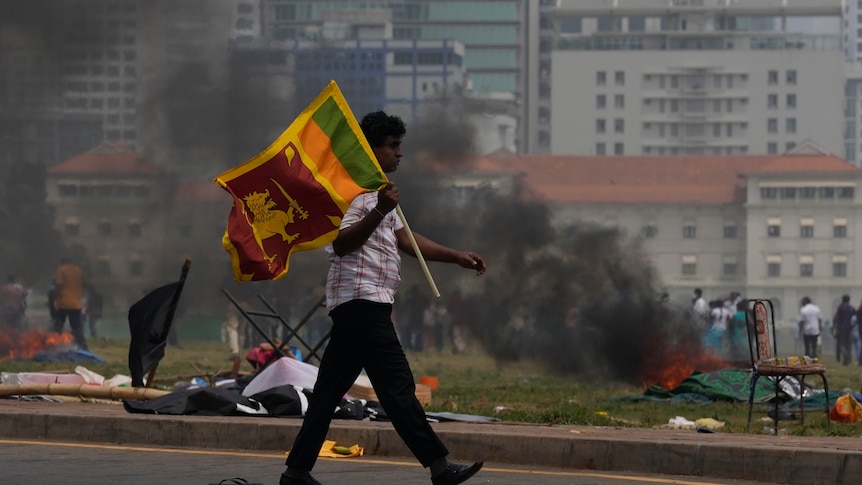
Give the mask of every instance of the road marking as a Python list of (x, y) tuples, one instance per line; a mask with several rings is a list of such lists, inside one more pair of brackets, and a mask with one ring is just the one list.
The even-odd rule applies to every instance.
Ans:
[[(155, 448), (134, 446), (96, 444), (0, 439), (0, 444), (45, 446), (79, 448), (126, 451), (137, 451), (197, 455), (228, 456), (255, 458), (283, 458), (285, 454), (261, 452), (248, 452), (213, 450), (200, 450), (173, 448)], [(714, 482), (681, 480), (673, 478), (661, 478), (630, 475), (619, 475), (591, 472), (567, 471), (524, 470), (494, 467), (483, 467), (482, 471), (512, 474), (518, 474), (544, 476), (599, 478), (626, 481), (636, 481), (661, 484), (680, 485), (724, 485)], [(357, 463), (400, 466), (421, 467), (418, 463), (385, 460), (363, 457), (358, 459)], [(346, 459), (320, 457), (325, 460), (342, 461)]]

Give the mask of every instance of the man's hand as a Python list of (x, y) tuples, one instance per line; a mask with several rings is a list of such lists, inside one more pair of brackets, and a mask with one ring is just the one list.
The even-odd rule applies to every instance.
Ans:
[(391, 183), (387, 183), (378, 193), (378, 202), (376, 208), (381, 214), (386, 214), (396, 207), (400, 198), (397, 186)]
[(482, 275), (486, 270), (486, 264), (483, 258), (475, 252), (460, 252), (458, 255), (457, 264), (463, 268), (470, 269), (475, 269), (478, 275)]

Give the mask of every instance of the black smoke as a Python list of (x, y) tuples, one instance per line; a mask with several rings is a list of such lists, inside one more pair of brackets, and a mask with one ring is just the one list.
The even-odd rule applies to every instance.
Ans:
[[(480, 252), (490, 267), (486, 275), (478, 279), (470, 272), (447, 265), (429, 265), (445, 301), (457, 289), (467, 300), (462, 318), (477, 342), (500, 362), (515, 362), (526, 359), (543, 362), (552, 371), (594, 378), (610, 378), (636, 382), (644, 375), (642, 366), (651, 352), (661, 352), (660, 346), (650, 348), (648, 342), (661, 343), (672, 349), (696, 339), (683, 313), (663, 300), (660, 280), (639, 241), (615, 228), (583, 222), (560, 226), (553, 223), (554, 207), (526, 195), (519, 175), (513, 175), (513, 190), (505, 193), (484, 184), (468, 193), (450, 190), (457, 178), (474, 176), (469, 150), (451, 151), (463, 133), (467, 119), (454, 116), (441, 121), (439, 112), (409, 127), (404, 144), (410, 152), (393, 178), (400, 188), (404, 212), (414, 230), (452, 247)], [(428, 288), (417, 265), (408, 258), (404, 262), (405, 284)], [(434, 157), (434, 173), (423, 171), (429, 152)], [(438, 147), (450, 147), (441, 153)]]

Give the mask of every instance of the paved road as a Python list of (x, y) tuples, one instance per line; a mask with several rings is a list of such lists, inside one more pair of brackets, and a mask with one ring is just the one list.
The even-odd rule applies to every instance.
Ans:
[[(237, 452), (197, 449), (177, 449), (15, 440), (0, 440), (0, 471), (2, 483), (90, 485), (97, 484), (150, 485), (204, 485), (233, 477), (243, 477), (252, 482), (274, 485), (283, 468), (283, 455), (260, 452)], [(622, 485), (645, 484), (710, 485), (756, 485), (755, 482), (581, 471), (503, 465), (491, 463), (467, 484), (520, 485), (538, 483), (545, 485)], [(348, 459), (320, 459), (314, 475), (326, 485), (379, 485), (383, 483), (405, 485), (426, 485), (430, 483), (427, 472), (410, 459), (361, 457)]]

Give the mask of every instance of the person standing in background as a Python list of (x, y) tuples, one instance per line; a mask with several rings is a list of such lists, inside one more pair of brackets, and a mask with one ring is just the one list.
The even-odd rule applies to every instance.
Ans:
[(0, 325), (16, 329), (23, 329), (25, 319), (27, 290), (17, 282), (15, 275), (8, 275), (6, 284), (0, 286)]
[(836, 358), (846, 366), (854, 359), (851, 353), (851, 343), (853, 324), (853, 318), (856, 314), (856, 310), (850, 303), (850, 295), (843, 295), (841, 304), (837, 308), (833, 317), (833, 325), (832, 329), (836, 342)]
[(54, 331), (62, 334), (67, 318), (76, 343), (81, 350), (88, 350), (86, 340), (83, 332), (81, 315), (83, 304), (83, 295), (86, 284), (84, 271), (78, 266), (70, 262), (69, 258), (64, 258), (56, 272), (54, 280), (55, 295), (54, 305), (57, 311), (54, 323)]
[(814, 358), (818, 358), (818, 342), (823, 326), (820, 308), (813, 304), (810, 298), (806, 296), (801, 301), (801, 306), (798, 318), (799, 332), (803, 339), (804, 345), (805, 355)]

